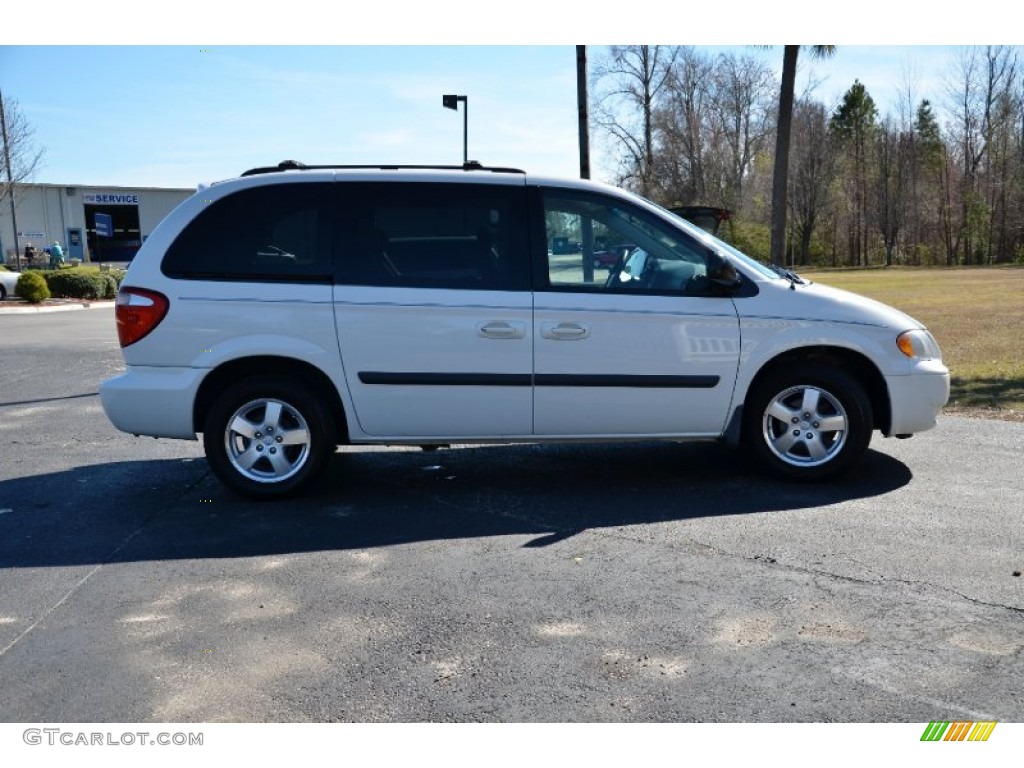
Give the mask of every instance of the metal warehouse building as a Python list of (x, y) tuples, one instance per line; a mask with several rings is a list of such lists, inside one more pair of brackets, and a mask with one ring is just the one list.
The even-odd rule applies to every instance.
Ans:
[[(38, 253), (37, 261), (43, 262), (43, 249), (56, 241), (60, 243), (67, 257), (88, 261), (129, 262), (155, 226), (180, 203), (194, 193), (196, 189), (187, 189), (40, 184), (17, 185), (15, 216), (17, 227), (17, 246), (24, 260), (25, 247), (31, 245)], [(0, 207), (0, 260), (8, 266), (15, 264), (15, 236), (9, 201), (5, 200)], [(109, 236), (97, 235), (96, 214), (108, 215), (111, 228)]]

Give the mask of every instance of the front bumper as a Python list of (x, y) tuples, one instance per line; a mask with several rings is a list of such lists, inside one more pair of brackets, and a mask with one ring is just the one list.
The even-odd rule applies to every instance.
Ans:
[(885, 436), (913, 434), (933, 428), (936, 424), (936, 417), (948, 400), (950, 391), (950, 373), (941, 362), (928, 361), (917, 364), (911, 375), (899, 376), (886, 376), (886, 382), (889, 390), (891, 410), (891, 425)]

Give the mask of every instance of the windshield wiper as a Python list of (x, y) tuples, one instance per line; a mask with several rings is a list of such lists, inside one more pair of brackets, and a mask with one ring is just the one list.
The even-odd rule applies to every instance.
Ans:
[(798, 284), (803, 285), (809, 284), (810, 281), (805, 280), (791, 270), (779, 264), (768, 264), (767, 267), (780, 276), (788, 280), (791, 285), (791, 289), (795, 290), (795, 286)]

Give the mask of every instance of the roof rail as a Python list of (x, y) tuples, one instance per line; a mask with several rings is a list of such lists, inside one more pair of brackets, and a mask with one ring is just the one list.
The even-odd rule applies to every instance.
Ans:
[(242, 173), (242, 177), (254, 175), (294, 170), (445, 170), (484, 171), (494, 173), (526, 174), (523, 170), (514, 168), (485, 166), (477, 161), (469, 161), (461, 165), (395, 165), (391, 164), (371, 165), (309, 165), (293, 160), (285, 160), (274, 166), (261, 167), (250, 169)]

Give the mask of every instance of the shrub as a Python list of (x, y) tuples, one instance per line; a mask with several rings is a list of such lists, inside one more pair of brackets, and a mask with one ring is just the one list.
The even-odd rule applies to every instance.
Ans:
[(30, 303), (37, 304), (49, 298), (51, 294), (44, 277), (36, 271), (26, 271), (20, 275), (15, 288), (15, 295), (22, 298)]
[(125, 274), (125, 270), (116, 270), (102, 271), (93, 267), (78, 267), (70, 268), (62, 267), (56, 270), (40, 270), (39, 273), (44, 276), (52, 295), (64, 298), (95, 299), (107, 299), (115, 297)]
[(101, 298), (107, 298), (111, 299), (116, 297), (119, 287), (119, 280), (112, 272), (100, 272), (99, 276), (104, 286), (104, 290)]
[(47, 276), (48, 287), (54, 296), (85, 299), (97, 299), (105, 297), (107, 293), (107, 282), (98, 270), (78, 269), (51, 271)]

